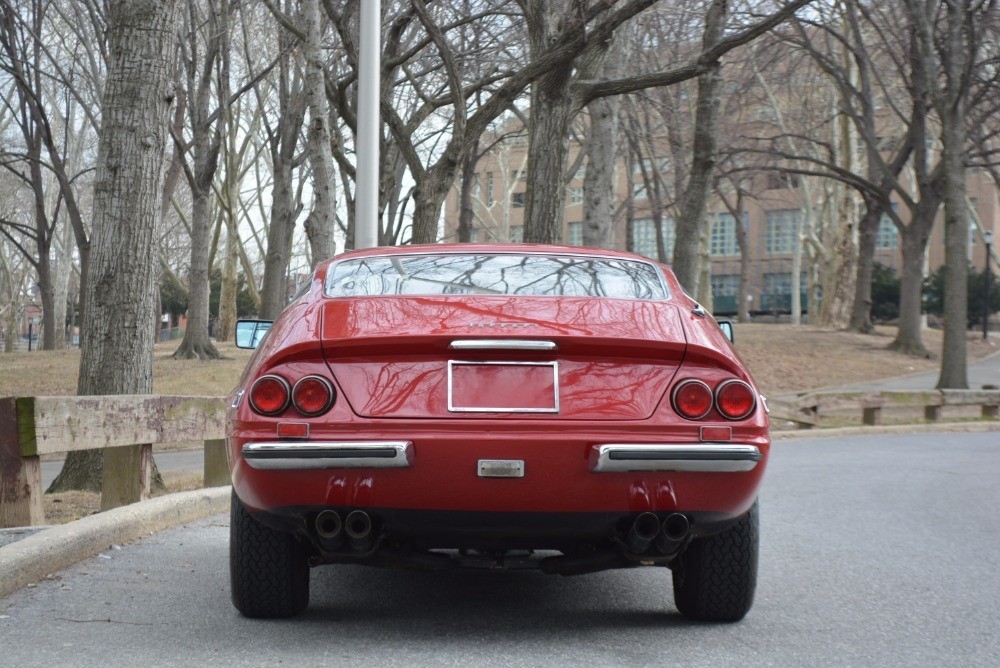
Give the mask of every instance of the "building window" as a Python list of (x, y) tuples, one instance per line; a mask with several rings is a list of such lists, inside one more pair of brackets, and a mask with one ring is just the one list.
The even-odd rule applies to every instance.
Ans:
[(469, 240), (471, 243), (475, 243), (479, 241), (479, 229), (477, 228), (470, 229)]
[[(648, 218), (634, 220), (632, 226), (632, 248), (635, 253), (653, 259), (658, 259), (656, 240), (656, 228), (652, 219)], [(669, 262), (673, 255), (675, 239), (675, 228), (673, 218), (664, 217), (661, 221), (665, 257), (665, 261)]]
[(524, 230), (523, 226), (511, 226), (509, 232), (510, 241), (514, 243), (519, 243), (523, 242), (524, 236)]
[(765, 221), (765, 252), (771, 254), (791, 253), (794, 249), (797, 239), (800, 211), (792, 209), (781, 210), (767, 211)]
[(724, 275), (712, 275), (711, 282), (713, 301), (713, 311), (716, 313), (734, 313), (738, 311), (739, 303), (739, 284), (740, 282), (738, 274), (728, 274)]
[(739, 291), (739, 274), (727, 274), (725, 275), (712, 275), (711, 281), (713, 297), (729, 297), (736, 296)]
[(583, 187), (570, 187), (568, 190), (568, 206), (572, 206), (582, 204), (584, 200), (584, 196)]
[(511, 200), (513, 208), (523, 208), (525, 205), (525, 192), (516, 192), (511, 194)]
[(634, 180), (632, 184), (632, 191), (631, 195), (633, 200), (644, 200), (648, 199), (648, 195), (646, 185), (643, 179), (639, 178), (638, 180)]
[(567, 228), (567, 240), (569, 245), (579, 246), (583, 245), (583, 222), (569, 222)]
[(739, 251), (736, 235), (736, 220), (730, 213), (708, 214), (711, 222), (710, 253), (713, 256), (738, 255)]
[(894, 250), (898, 248), (899, 235), (898, 230), (890, 217), (886, 214), (882, 214), (877, 230), (876, 237), (876, 249), (881, 250)]
[(764, 293), (770, 295), (787, 295), (791, 294), (791, 272), (784, 272), (782, 273), (764, 273)]
[(486, 194), (487, 206), (491, 206), (494, 201), (494, 176), (492, 171), (486, 173)]

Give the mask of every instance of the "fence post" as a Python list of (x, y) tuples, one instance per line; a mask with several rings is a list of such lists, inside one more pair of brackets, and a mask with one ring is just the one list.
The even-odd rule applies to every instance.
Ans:
[(0, 398), (0, 528), (23, 526), (36, 526), (45, 524), (42, 502), (41, 477), (39, 458), (35, 449), (33, 400), (29, 398)]
[(226, 439), (210, 439), (204, 441), (204, 465), (203, 486), (207, 488), (211, 487), (224, 486), (231, 484), (226, 454)]
[(864, 397), (862, 401), (862, 423), (867, 426), (880, 426), (882, 423), (882, 417), (881, 413), (885, 400), (880, 394), (871, 394)]
[(150, 488), (152, 464), (152, 444), (140, 444), (128, 446), (112, 447), (104, 449), (104, 470), (102, 486), (101, 511), (104, 511), (150, 498)]

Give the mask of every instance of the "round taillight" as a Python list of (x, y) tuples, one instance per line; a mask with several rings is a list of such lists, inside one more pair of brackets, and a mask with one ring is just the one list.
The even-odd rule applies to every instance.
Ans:
[(327, 411), (333, 403), (334, 397), (334, 390), (330, 382), (320, 376), (307, 376), (297, 381), (292, 391), (292, 402), (296, 409), (305, 416), (317, 416)]
[(720, 384), (716, 390), (716, 404), (719, 411), (724, 417), (733, 420), (743, 419), (752, 413), (756, 404), (756, 398), (753, 390), (747, 383), (732, 378)]
[(257, 413), (270, 416), (279, 414), (288, 406), (290, 395), (290, 390), (288, 382), (279, 376), (273, 375), (266, 375), (258, 379), (252, 386), (249, 398), (251, 406)]
[(713, 401), (712, 392), (708, 385), (699, 380), (690, 379), (683, 381), (675, 387), (673, 394), (673, 405), (677, 413), (686, 418), (694, 420), (702, 418), (711, 410)]

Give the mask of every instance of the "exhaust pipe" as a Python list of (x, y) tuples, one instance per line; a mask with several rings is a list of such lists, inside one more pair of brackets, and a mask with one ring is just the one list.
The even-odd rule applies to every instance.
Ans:
[(330, 551), (334, 551), (340, 547), (344, 540), (343, 525), (340, 515), (336, 511), (330, 510), (324, 510), (317, 515), (314, 526), (319, 542), (323, 549)]
[(638, 516), (630, 528), (627, 539), (627, 544), (631, 553), (640, 554), (646, 551), (660, 530), (660, 524), (658, 518), (652, 512), (644, 512)]
[(690, 533), (690, 523), (688, 519), (685, 515), (678, 513), (672, 513), (666, 517), (663, 521), (661, 529), (656, 545), (658, 550), (664, 554), (672, 554), (678, 552), (688, 538)]
[(372, 526), (372, 522), (370, 516), (364, 511), (356, 510), (348, 514), (345, 523), (345, 530), (350, 541), (352, 548), (362, 551), (368, 550), (371, 546), (373, 541)]

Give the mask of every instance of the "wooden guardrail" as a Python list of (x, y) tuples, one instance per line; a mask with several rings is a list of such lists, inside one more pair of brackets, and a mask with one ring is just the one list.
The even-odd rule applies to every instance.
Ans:
[(979, 419), (996, 420), (1000, 409), (1000, 389), (982, 390), (887, 391), (879, 392), (808, 392), (789, 399), (768, 401), (773, 425), (780, 421), (793, 422), (798, 429), (810, 429), (839, 419), (860, 417), (861, 425), (882, 425), (885, 413), (904, 414), (906, 422), (913, 422), (914, 414), (928, 423), (940, 422), (946, 409), (977, 409)]
[(105, 449), (105, 468), (109, 471), (129, 471), (127, 476), (104, 475), (102, 510), (149, 498), (153, 443), (203, 441), (205, 449), (204, 482), (205, 487), (225, 485), (229, 482), (224, 436), (225, 399), (219, 397), (137, 396), (122, 395), (75, 397), (25, 397), (0, 399), (0, 528), (44, 524), (40, 462), (40, 456), (92, 449)]

